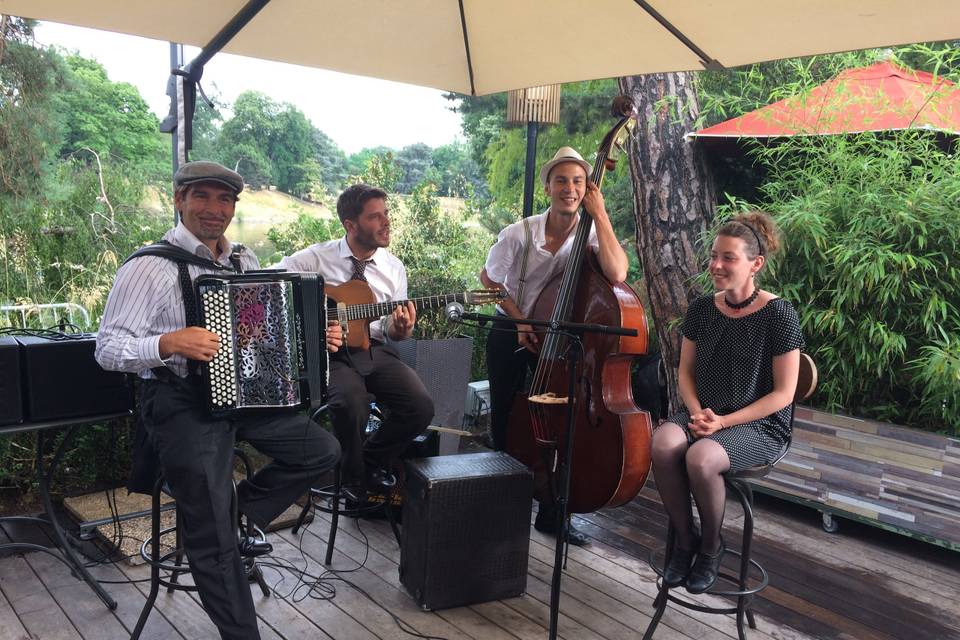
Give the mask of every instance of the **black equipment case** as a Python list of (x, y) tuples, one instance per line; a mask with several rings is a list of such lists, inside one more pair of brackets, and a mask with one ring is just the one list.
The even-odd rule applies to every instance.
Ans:
[(400, 568), (400, 580), (421, 607), (428, 610), (459, 606), (518, 596), (525, 592), (528, 565), (530, 518), (534, 476), (525, 465), (501, 451), (415, 459), (407, 461)]
[(95, 359), (96, 334), (67, 334), (53, 337), (16, 336), (20, 348), (20, 359), (25, 418), (33, 422), (48, 421), (133, 410), (134, 402), (132, 378), (126, 374), (102, 369)]

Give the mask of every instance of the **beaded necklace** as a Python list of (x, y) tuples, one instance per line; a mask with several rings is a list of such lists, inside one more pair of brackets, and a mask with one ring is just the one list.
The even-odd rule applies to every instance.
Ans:
[(741, 310), (749, 306), (757, 297), (759, 292), (759, 288), (755, 287), (752, 294), (744, 300), (740, 302), (731, 302), (725, 293), (723, 298), (724, 302), (730, 309)]

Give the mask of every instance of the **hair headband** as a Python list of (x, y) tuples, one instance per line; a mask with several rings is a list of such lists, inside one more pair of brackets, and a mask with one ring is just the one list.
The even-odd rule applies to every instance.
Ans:
[(758, 245), (759, 255), (764, 256), (764, 248), (759, 235), (755, 229), (750, 225), (742, 221), (736, 220), (736, 222), (749, 229), (754, 236), (756, 240)]

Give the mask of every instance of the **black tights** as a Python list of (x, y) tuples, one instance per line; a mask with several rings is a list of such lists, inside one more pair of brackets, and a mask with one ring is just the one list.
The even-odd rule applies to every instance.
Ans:
[(705, 438), (688, 445), (686, 431), (677, 425), (667, 422), (658, 427), (654, 433), (652, 455), (654, 473), (657, 487), (671, 522), (676, 532), (677, 546), (689, 550), (694, 544), (694, 531), (690, 495), (696, 501), (701, 523), (701, 539), (700, 551), (710, 554), (719, 549), (721, 526), (723, 520), (726, 494), (723, 475), (730, 467), (730, 462), (725, 450), (714, 441)]

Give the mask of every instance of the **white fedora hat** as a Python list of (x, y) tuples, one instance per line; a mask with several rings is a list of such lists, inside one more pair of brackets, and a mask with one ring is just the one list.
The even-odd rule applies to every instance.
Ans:
[(540, 181), (546, 187), (550, 171), (557, 165), (566, 162), (575, 162), (584, 168), (588, 178), (589, 178), (593, 168), (582, 157), (577, 151), (568, 146), (564, 146), (559, 149), (551, 160), (543, 165), (540, 171)]

